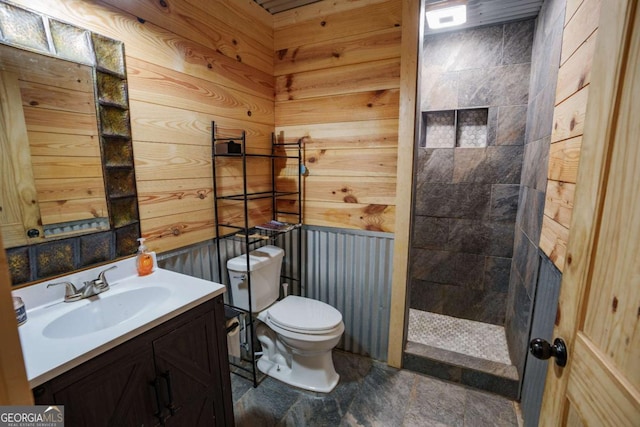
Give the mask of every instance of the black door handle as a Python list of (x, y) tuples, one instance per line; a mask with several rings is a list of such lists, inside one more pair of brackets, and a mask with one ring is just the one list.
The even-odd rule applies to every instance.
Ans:
[(566, 366), (568, 354), (565, 342), (560, 338), (555, 338), (553, 345), (549, 344), (546, 340), (537, 337), (530, 342), (529, 346), (531, 354), (535, 357), (542, 360), (546, 360), (551, 357), (555, 357), (555, 362), (558, 366), (562, 367)]

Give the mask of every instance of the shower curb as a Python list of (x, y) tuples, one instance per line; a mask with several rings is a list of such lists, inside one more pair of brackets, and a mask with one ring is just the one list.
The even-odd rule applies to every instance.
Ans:
[(405, 369), (441, 379), (461, 384), (477, 389), (495, 393), (513, 400), (519, 400), (519, 378), (515, 366), (478, 358), (418, 343), (408, 342), (403, 357), (403, 369)]

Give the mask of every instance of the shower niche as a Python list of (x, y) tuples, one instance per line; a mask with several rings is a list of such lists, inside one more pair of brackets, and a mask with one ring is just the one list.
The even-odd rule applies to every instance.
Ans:
[(422, 129), (420, 143), (420, 147), (427, 148), (481, 148), (488, 146), (488, 126), (489, 108), (472, 108), (470, 109), (463, 109), (422, 112)]

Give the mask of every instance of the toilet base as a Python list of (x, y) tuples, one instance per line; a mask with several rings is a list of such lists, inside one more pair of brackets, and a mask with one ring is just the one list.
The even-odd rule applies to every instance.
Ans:
[(325, 354), (308, 357), (293, 355), (292, 366), (291, 368), (286, 365), (275, 363), (263, 356), (257, 362), (258, 369), (265, 374), (286, 384), (303, 389), (316, 392), (328, 393), (332, 391), (338, 383), (340, 377), (335, 371), (331, 357), (331, 351)]

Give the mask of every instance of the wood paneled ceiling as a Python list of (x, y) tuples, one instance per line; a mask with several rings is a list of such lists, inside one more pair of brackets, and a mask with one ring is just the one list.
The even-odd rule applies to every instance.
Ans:
[[(430, 34), (437, 32), (449, 31), (520, 20), (533, 18), (537, 16), (544, 0), (467, 0), (467, 23), (453, 28), (433, 31), (425, 27), (425, 33)], [(253, 0), (266, 10), (272, 14), (278, 13), (320, 1), (321, 0)], [(425, 5), (437, 3), (446, 3), (448, 0), (425, 0)]]

